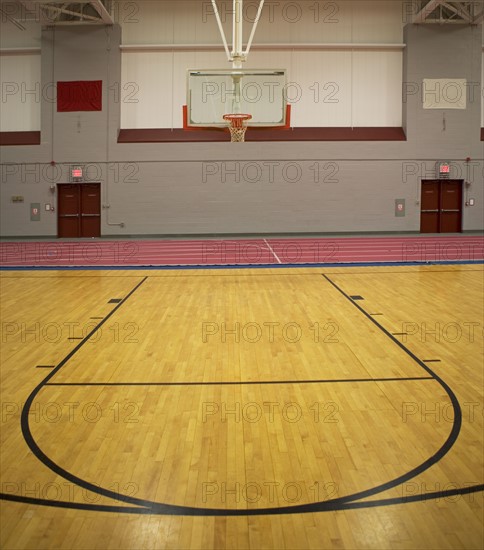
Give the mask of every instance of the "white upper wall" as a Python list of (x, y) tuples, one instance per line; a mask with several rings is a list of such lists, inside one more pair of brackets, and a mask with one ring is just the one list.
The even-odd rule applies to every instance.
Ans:
[[(403, 2), (399, 0), (350, 1), (340, 0), (266, 0), (254, 39), (254, 44), (291, 43), (401, 43), (404, 23)], [(116, 4), (114, 18), (123, 28), (123, 45), (145, 44), (222, 44), (210, 0), (166, 0), (162, 1), (144, 0), (138, 1), (124, 0)], [(229, 44), (231, 41), (232, 17), (232, 0), (216, 0)], [(248, 38), (260, 0), (245, 0), (243, 12), (244, 30), (244, 43)]]
[(0, 55), (0, 87), (1, 91), (0, 112), (0, 131), (4, 132), (13, 131), (40, 131), (41, 88), (41, 56), (37, 54), (21, 54), (19, 55)]
[[(1, 92), (0, 111), (0, 131), (40, 131), (41, 80), (40, 76), (41, 58), (40, 52), (41, 42), (41, 26), (39, 22), (34, 20), (25, 20), (26, 16), (25, 9), (20, 2), (1, 0), (0, 5), (0, 49), (2, 53), (0, 57), (0, 88)], [(16, 53), (12, 55), (5, 55), (5, 49), (39, 49), (38, 53)], [(21, 24), (20, 28), (7, 18), (5, 14)]]
[[(291, 125), (312, 127), (325, 126), (402, 126), (402, 53), (397, 51), (304, 51), (279, 50), (275, 51), (252, 51), (247, 69), (283, 68), (287, 70), (287, 96), (292, 108)], [(191, 68), (217, 69), (227, 65), (223, 52), (176, 52), (155, 51), (151, 52), (125, 52), (122, 57), (122, 77), (121, 128), (182, 128), (182, 107), (186, 102), (186, 69)]]
[[(362, 1), (266, 0), (245, 68), (283, 68), (287, 70), (292, 111), (292, 126), (401, 126), (402, 50), (352, 51), (342, 46), (346, 44), (402, 44), (404, 23), (401, 1)], [(182, 107), (186, 102), (186, 70), (190, 68), (230, 68), (223, 47), (212, 5), (209, 0), (144, 1), (134, 2), (127, 0), (118, 4), (115, 18), (123, 26), (122, 46), (153, 46), (153, 51), (124, 51), (122, 58), (122, 81), (127, 90), (137, 92), (121, 104), (121, 127), (129, 128), (182, 127)], [(232, 0), (218, 0), (217, 4), (230, 49), (232, 39)], [(259, 0), (244, 0), (244, 43), (248, 39), (259, 4)], [(291, 50), (291, 45), (341, 44), (341, 50), (323, 51), (316, 49), (304, 51)], [(196, 46), (213, 45), (219, 48), (215, 51), (204, 51)], [(182, 51), (175, 51), (178, 45), (194, 46)], [(156, 51), (156, 45), (167, 47), (166, 51)], [(264, 51), (258, 49), (256, 45), (268, 45)], [(170, 44), (176, 46), (173, 51), (168, 50)]]
[[(15, 0), (0, 0), (0, 40), (0, 49), (13, 48), (40, 48), (41, 44), (41, 25), (38, 19), (33, 15), (28, 16), (26, 8), (19, 2)], [(12, 22), (12, 20), (18, 23)]]

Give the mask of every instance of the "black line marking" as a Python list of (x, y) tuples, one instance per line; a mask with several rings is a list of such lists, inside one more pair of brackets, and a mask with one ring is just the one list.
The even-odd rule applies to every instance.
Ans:
[(107, 302), (110, 303), (115, 303), (117, 304), (122, 302), (122, 299), (111, 299)]
[(375, 316), (384, 315), (381, 313), (372, 313), (369, 315)]
[[(56, 374), (82, 347), (97, 330), (121, 307), (148, 278), (146, 275), (109, 314), (88, 333), (85, 337), (55, 368), (52, 372), (48, 375), (36, 386), (27, 399), (22, 409), (21, 416), (21, 428), (24, 439), (26, 443), (36, 458), (51, 470), (71, 482), (87, 489), (91, 491), (118, 500), (120, 499), (119, 494), (112, 491), (103, 489), (100, 493), (97, 492), (98, 487), (72, 474), (58, 465), (45, 454), (37, 444), (31, 433), (29, 421), (29, 415), (30, 409), (35, 398), (40, 391)], [(124, 497), (120, 500), (136, 504), (140, 504), (141, 500), (128, 497), (127, 501)]]
[(382, 499), (374, 501), (362, 501), (349, 503), (347, 509), (361, 508), (411, 503), (443, 498), (447, 498), (453, 496), (470, 494), (482, 491), (484, 491), (484, 484), (480, 484), (460, 489), (454, 489), (429, 493), (424, 493), (415, 495), (411, 495), (403, 497), (397, 497), (386, 499)]
[(174, 505), (170, 505), (119, 494), (91, 483), (72, 474), (51, 460), (40, 448), (35, 441), (30, 431), (29, 420), (29, 411), (37, 394), (82, 346), (97, 329), (143, 284), (147, 277), (143, 279), (113, 311), (73, 350), (57, 365), (56, 369), (37, 386), (29, 396), (22, 410), (21, 419), (22, 433), (27, 444), (36, 457), (54, 472), (68, 480), (92, 492), (115, 500), (149, 508), (151, 513), (206, 516), (206, 515), (231, 516), (235, 515), (242, 516), (314, 512), (321, 511), (332, 511), (361, 506), (377, 506), (374, 501), (370, 503), (360, 503), (356, 501), (375, 495), (397, 486), (425, 471), (442, 458), (450, 450), (458, 436), (462, 422), (462, 413), (459, 402), (449, 386), (410, 351), (377, 322), (325, 275), (322, 276), (386, 335), (416, 362), (435, 380), (439, 382), (451, 399), (454, 412), (454, 421), (448, 438), (433, 456), (408, 472), (394, 479), (372, 488), (331, 500), (303, 505), (297, 505), (279, 508), (252, 509), (234, 510), (198, 508)]
[(55, 368), (55, 365), (38, 365), (34, 368)]
[(234, 381), (194, 382), (83, 382), (78, 383), (68, 382), (53, 382), (44, 384), (47, 386), (201, 386), (224, 385), (250, 385), (303, 384), (341, 383), (379, 382), (394, 381), (434, 380), (435, 379), (430, 376), (425, 377), (379, 378), (343, 379), (300, 380), (272, 381)]
[[(91, 504), (79, 502), (75, 502), (52, 500), (30, 497), (26, 497), (8, 493), (0, 493), (0, 498), (7, 501), (18, 502), (37, 505), (56, 507), (66, 509), (73, 509), (95, 511), (103, 511), (121, 513), (139, 513), (145, 509), (138, 507), (129, 507), (113, 506), (97, 504)], [(149, 509), (146, 509), (146, 513), (151, 513)]]
[(441, 360), (439, 359), (429, 359), (425, 360), (424, 358), (423, 362), (427, 363), (432, 362), (441, 362)]
[(67, 339), (71, 341), (74, 340), (82, 340), (85, 338), (83, 337), (68, 337)]
[(99, 320), (103, 319), (105, 317), (90, 317), (90, 319)]
[(348, 296), (353, 300), (364, 300), (364, 298), (362, 296), (358, 295), (351, 295), (353, 296)]
[[(200, 516), (230, 516), (263, 515), (274, 515), (310, 512), (318, 512), (331, 511), (324, 502), (310, 503), (304, 505), (287, 507), (287, 511), (280, 512), (278, 508), (254, 510), (234, 509), (213, 509), (207, 508), (203, 509), (188, 507), (172, 506), (177, 509), (170, 514), (173, 515)], [(21, 496), (5, 493), (0, 493), (0, 499), (8, 501), (44, 506), (56, 507), (66, 509), (79, 509), (91, 511), (102, 511), (107, 512), (137, 514), (141, 515), (148, 514), (161, 514), (165, 512), (156, 510), (147, 506), (131, 507), (114, 506), (42, 499)], [(459, 489), (454, 489), (414, 495), (369, 501), (346, 502), (338, 510), (360, 509), (411, 503), (471, 494), (484, 491), (484, 483)]]
[(397, 486), (423, 472), (438, 462), (448, 453), (455, 443), (459, 435), (462, 424), (462, 412), (459, 401), (454, 393), (447, 383), (430, 369), (429, 367), (380, 324), (359, 305), (355, 302), (337, 285), (328, 276), (322, 275), (328, 282), (368, 319), (386, 335), (440, 384), (449, 397), (453, 407), (454, 417), (451, 430), (446, 441), (434, 454), (417, 467), (412, 469), (408, 473), (398, 477), (393, 480), (382, 485), (369, 490), (357, 493), (353, 501), (359, 499), (381, 492), (381, 488), (385, 486), (385, 490)]

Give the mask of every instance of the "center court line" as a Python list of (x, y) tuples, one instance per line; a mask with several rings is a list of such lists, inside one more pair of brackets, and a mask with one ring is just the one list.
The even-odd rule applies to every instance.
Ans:
[(283, 264), (282, 263), (278, 256), (277, 256), (272, 248), (268, 242), (267, 239), (264, 239), (264, 241), (270, 251), (278, 262), (279, 264)]
[(430, 376), (425, 376), (421, 377), (366, 378), (352, 379), (337, 379), (307, 380), (279, 380), (269, 381), (265, 380), (259, 381), (224, 381), (202, 382), (50, 382), (45, 384), (45, 386), (194, 386), (227, 385), (262, 385), (291, 384), (312, 384), (335, 383), (375, 382), (396, 381), (433, 380), (435, 379)]

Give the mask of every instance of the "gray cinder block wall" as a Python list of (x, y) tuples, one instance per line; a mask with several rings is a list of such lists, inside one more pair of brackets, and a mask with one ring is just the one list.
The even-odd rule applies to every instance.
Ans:
[[(56, 213), (42, 211), (40, 222), (30, 222), (29, 204), (55, 202), (49, 186), (68, 181), (68, 165), (77, 163), (86, 165), (89, 180), (102, 182), (102, 235), (152, 235), (317, 232), (418, 232), (420, 220), (420, 180), (434, 178), (436, 161), (451, 161), (451, 176), (471, 182), (465, 189), (466, 198), (475, 198), (475, 207), (464, 207), (463, 230), (481, 230), (484, 226), (484, 142), (480, 141), (482, 27), (458, 25), (409, 25), (404, 29), (403, 124), (408, 140), (403, 142), (353, 142), (179, 143), (118, 144), (121, 91), (120, 28), (78, 27), (47, 29), (42, 33), (42, 90), (57, 80), (103, 80), (103, 111), (91, 113), (57, 113), (50, 95), (42, 93), (41, 145), (2, 148), (1, 231), (2, 236), (57, 236)], [(423, 110), (422, 105), (422, 78), (466, 78), (475, 95), (467, 97), (467, 110)], [(406, 216), (395, 217), (395, 199), (406, 199)], [(18, 204), (10, 202), (13, 195), (23, 195), (26, 202)]]

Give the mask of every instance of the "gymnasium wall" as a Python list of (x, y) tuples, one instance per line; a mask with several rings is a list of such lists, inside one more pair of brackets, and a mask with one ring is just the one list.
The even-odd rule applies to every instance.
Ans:
[[(293, 106), (292, 125), (300, 126), (401, 126), (402, 30), (402, 2), (315, 2), (311, 0), (296, 2), (286, 0), (266, 3), (258, 24), (255, 40), (245, 68), (283, 68), (287, 70), (289, 104)], [(182, 127), (182, 106), (186, 101), (186, 68), (229, 68), (211, 2), (184, 1), (180, 2), (122, 2), (118, 14), (123, 28), (122, 83), (131, 89), (137, 101), (122, 103), (121, 120), (123, 128), (139, 128)], [(259, 2), (245, 1), (243, 13), (244, 43), (248, 40)], [(231, 39), (232, 1), (218, 1), (219, 12), (226, 36)]]
[[(30, 222), (30, 203), (56, 203), (50, 186), (67, 181), (69, 164), (85, 164), (89, 180), (102, 182), (102, 235), (162, 235), (230, 233), (419, 231), (419, 199), (421, 178), (434, 178), (436, 160), (451, 161), (451, 176), (469, 180), (465, 198), (475, 198), (475, 207), (464, 207), (464, 230), (483, 229), (484, 142), (479, 139), (482, 116), (482, 27), (451, 25), (406, 25), (403, 16), (378, 36), (383, 20), (392, 21), (395, 16), (394, 6), (381, 13), (381, 2), (335, 3), (343, 9), (353, 4), (353, 23), (331, 26), (333, 36), (313, 34), (309, 22), (303, 30), (291, 23), (279, 31), (266, 20), (266, 35), (260, 29), (268, 44), (296, 42), (374, 42), (377, 35), (382, 42), (407, 44), (398, 52), (384, 52), (400, 57), (384, 64), (379, 50), (364, 52), (366, 62), (353, 65), (353, 70), (366, 74), (366, 69), (385, 74), (384, 83), (397, 69), (403, 71), (399, 78), (401, 107), (398, 115), (407, 135), (407, 141), (317, 142), (175, 143), (116, 143), (119, 129), (146, 119), (146, 105), (152, 102), (153, 115), (163, 117), (165, 127), (178, 126), (178, 110), (165, 107), (176, 104), (173, 93), (157, 98), (157, 91), (146, 84), (152, 81), (181, 92), (184, 88), (182, 59), (198, 62), (195, 52), (142, 51), (128, 53), (125, 48), (143, 43), (151, 48), (177, 38), (179, 44), (218, 43), (218, 35), (206, 31), (189, 2), (159, 2), (145, 3), (168, 11), (157, 22), (154, 13), (142, 17), (142, 3), (119, 4), (118, 20), (123, 24), (113, 28), (73, 26), (41, 31), (41, 53), (18, 54), (23, 63), (6, 62), (13, 55), (0, 56), (0, 68), (8, 66), (14, 82), (28, 91), (40, 72), (40, 95), (6, 97), (18, 103), (2, 102), (2, 110), (8, 106), (7, 130), (41, 129), (41, 145), (1, 147), (1, 235), (6, 236), (56, 236), (56, 213), (42, 210), (40, 222)], [(58, 113), (48, 91), (53, 81), (80, 80), (103, 80), (103, 111), (97, 112)], [(422, 78), (464, 78), (477, 85), (477, 94), (467, 100), (466, 110), (423, 110), (422, 105)], [(290, 58), (303, 83), (313, 62), (308, 61), (311, 54), (321, 59), (334, 53), (344, 57), (348, 52), (310, 51), (307, 60), (300, 50)], [(341, 78), (341, 90), (356, 101), (374, 106), (371, 89), (360, 95)], [(176, 54), (180, 54), (166, 79), (160, 79), (160, 60)], [(147, 89), (144, 103), (131, 103), (133, 88), (125, 86), (131, 81)], [(20, 46), (16, 30), (2, 36), (1, 48)], [(406, 199), (405, 217), (395, 216), (395, 199)], [(190, 27), (179, 22), (182, 12), (196, 26)], [(32, 29), (29, 47), (36, 48), (36, 29)], [(216, 53), (208, 51), (199, 53), (204, 63)], [(283, 61), (286, 50), (274, 51), (277, 61)], [(143, 56), (144, 61), (132, 64), (128, 56)], [(12, 203), (11, 196), (23, 195), (24, 203)], [(311, 119), (306, 111), (300, 115), (301, 124)], [(267, 56), (271, 52), (254, 49), (254, 55)], [(383, 125), (391, 120), (379, 111)], [(181, 69), (173, 80), (175, 65)], [(348, 116), (347, 109), (341, 109), (341, 117)], [(337, 125), (328, 117), (328, 125)]]
[[(41, 74), (41, 25), (35, 21), (25, 21), (21, 23), (25, 30), (18, 28), (5, 18), (4, 13), (0, 12), (0, 78), (1, 90), (0, 113), (0, 132), (40, 130), (40, 100), (41, 92), (40, 88)], [(5, 8), (3, 0), (0, 4), (0, 8)]]

